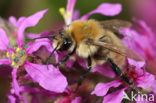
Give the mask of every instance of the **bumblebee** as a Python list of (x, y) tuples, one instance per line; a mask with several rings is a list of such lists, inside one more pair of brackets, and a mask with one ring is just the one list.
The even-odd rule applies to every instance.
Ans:
[[(131, 23), (121, 20), (110, 20), (99, 22), (95, 20), (83, 20), (85, 21), (80, 20), (76, 20), (71, 23), (71, 24), (64, 27), (63, 28), (59, 33), (60, 34), (53, 35), (46, 37), (39, 37), (42, 38), (52, 38), (54, 39), (53, 43), (54, 51), (51, 53), (50, 58), (51, 56), (55, 50), (58, 51), (68, 51), (68, 53), (58, 64), (58, 65), (64, 62), (74, 55), (84, 58), (87, 60), (87, 65), (88, 65), (86, 70), (80, 78), (78, 85), (79, 84), (80, 85), (82, 80), (91, 69), (97, 65), (100, 65), (107, 62), (111, 65), (110, 66), (116, 74), (118, 76), (129, 85), (134, 84), (132, 83), (131, 83), (129, 78), (122, 74), (123, 70), (124, 72), (125, 65), (125, 61), (126, 57), (128, 57), (138, 61), (142, 61), (143, 59), (131, 50), (124, 46), (120, 39), (120, 38), (117, 37), (115, 33), (118, 33), (120, 28), (125, 27), (130, 27)], [(35, 38), (38, 39), (40, 38)]]

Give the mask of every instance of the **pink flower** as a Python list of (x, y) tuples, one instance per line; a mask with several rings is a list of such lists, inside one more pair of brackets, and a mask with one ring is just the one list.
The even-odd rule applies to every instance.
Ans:
[[(155, 54), (156, 48), (155, 37), (153, 36), (155, 36), (153, 32), (152, 32), (150, 28), (145, 22), (141, 20), (133, 19), (134, 23), (132, 27), (130, 28), (126, 28), (126, 29), (124, 28), (120, 30), (121, 34), (123, 34), (124, 35), (123, 42), (130, 48), (139, 54), (146, 60), (146, 64), (147, 66), (146, 68), (149, 73), (150, 71), (150, 73), (155, 75), (156, 73), (156, 58), (155, 60), (156, 56), (156, 52)], [(152, 84), (151, 88), (154, 93), (156, 94), (155, 83), (156, 83), (156, 79), (150, 83), (148, 84), (150, 85)], [(148, 81), (151, 79), (147, 80)]]
[(96, 14), (101, 14), (107, 16), (113, 16), (117, 15), (121, 12), (122, 8), (120, 4), (118, 3), (114, 4), (108, 3), (103, 3), (100, 5), (94, 10), (81, 17), (80, 20), (84, 20), (88, 19), (91, 15)]
[[(130, 87), (127, 85), (126, 84), (123, 88), (111, 93), (108, 93), (109, 89), (112, 87), (116, 88), (123, 84), (123, 81), (119, 80), (115, 80), (107, 83), (98, 83), (95, 88), (93, 92), (90, 94), (94, 94), (98, 96), (104, 96), (103, 103), (121, 103), (122, 100), (124, 95), (123, 92)], [(143, 63), (139, 63), (138, 66), (130, 67), (127, 68), (126, 75), (127, 76), (132, 79), (132, 80), (135, 84), (135, 88), (140, 87), (144, 89), (151, 88), (153, 84), (152, 84), (154, 81), (154, 76), (145, 71), (140, 68), (145, 66), (144, 65)], [(132, 65), (131, 62), (135, 62), (135, 64), (138, 63), (132, 60), (128, 60), (128, 66), (131, 66)]]
[(60, 8), (60, 11), (63, 16), (63, 17), (65, 20), (66, 25), (69, 25), (72, 21), (73, 12), (76, 1), (77, 0), (67, 0), (67, 3), (66, 12), (64, 8)]
[(123, 34), (124, 35), (123, 42), (130, 48), (143, 57), (147, 62), (147, 67), (148, 71), (152, 73), (152, 74), (156, 74), (156, 68), (155, 70), (156, 66), (155, 64), (156, 62), (156, 55), (155, 50), (156, 52), (156, 47), (155, 38), (153, 33), (150, 28), (150, 27), (147, 26), (145, 22), (140, 20), (134, 19), (133, 18), (134, 22), (134, 23), (132, 27), (130, 28), (126, 28), (126, 29), (124, 28), (120, 30), (121, 34)]
[(16, 103), (16, 97), (10, 94), (7, 95), (7, 96), (10, 102), (11, 103)]
[(72, 85), (68, 86), (68, 87), (65, 91), (62, 96), (55, 101), (53, 102), (58, 103), (84, 103), (88, 102), (89, 103), (93, 101), (96, 97), (94, 95), (94, 97), (91, 95), (89, 95), (91, 88), (89, 87), (92, 87), (92, 83), (90, 82), (83, 82), (83, 84), (79, 87), (81, 88), (77, 89), (77, 85)]
[[(35, 87), (22, 86), (21, 85), (20, 90), (22, 93), (26, 93), (28, 94), (23, 96), (29, 100), (26, 101), (29, 101), (31, 103), (38, 103), (40, 102), (38, 101), (43, 102), (48, 99), (50, 98), (54, 98), (58, 97), (61, 93), (59, 93), (48, 91), (44, 89), (40, 89)], [(9, 98), (10, 103), (16, 103), (16, 96), (12, 94), (9, 93), (8, 96), (8, 100)], [(28, 96), (31, 97), (33, 98), (28, 98)], [(42, 101), (41, 99), (42, 97)]]
[[(131, 0), (131, 8), (129, 9), (132, 9), (132, 12), (135, 16), (136, 17), (141, 20), (144, 20), (148, 25), (149, 26), (150, 26), (153, 32), (156, 33), (156, 21), (155, 17), (156, 19), (156, 14), (155, 9), (156, 1), (154, 0)], [(155, 36), (156, 38), (156, 35)]]
[(81, 103), (81, 99), (83, 98), (79, 97), (75, 97), (75, 99), (70, 102), (73, 103)]
[(23, 40), (24, 30), (28, 27), (30, 27), (35, 26), (47, 11), (48, 10), (43, 10), (39, 12), (38, 12), (31, 16), (27, 17), (21, 17), (19, 20), (15, 21), (17, 20), (13, 17), (10, 18), (10, 22), (14, 24), (17, 28), (17, 47), (11, 47), (10, 42), (7, 36), (5, 31), (1, 28), (0, 29), (0, 37), (1, 35), (0, 42), (0, 50), (5, 51), (6, 51), (6, 55), (7, 59), (2, 59), (0, 60), (0, 64), (7, 64), (12, 66), (13, 67), (12, 74), (12, 88), (11, 92), (12, 94), (16, 94), (19, 98), (21, 101), (22, 99), (22, 97), (20, 95), (20, 87), (17, 80), (17, 71), (18, 69), (22, 69), (24, 67), (29, 76), (31, 77), (33, 81), (39, 83), (40, 86), (47, 90), (58, 93), (63, 92), (67, 85), (67, 81), (66, 79), (59, 70), (59, 69), (54, 67), (53, 65), (49, 65), (49, 70), (47, 70), (47, 66), (46, 65), (34, 64), (29, 62), (28, 59), (28, 55), (38, 50), (41, 46), (45, 46), (49, 51), (52, 51), (53, 49), (49, 43), (49, 40), (47, 39), (43, 39), (37, 40), (33, 43), (24, 44)]
[[(115, 4), (107, 3), (103, 3), (100, 5), (94, 10), (79, 18), (80, 20), (84, 20), (88, 19), (91, 15), (96, 14), (101, 14), (107, 16), (114, 16), (120, 13), (122, 9), (121, 10), (121, 5), (117, 3)], [(60, 12), (62, 15), (65, 21), (66, 25), (68, 25), (72, 22), (73, 18), (77, 18), (78, 17), (74, 17), (79, 15), (78, 12), (79, 11), (75, 11), (74, 13), (74, 8), (76, 1), (77, 0), (68, 0), (67, 3), (66, 11), (64, 8), (60, 8)]]

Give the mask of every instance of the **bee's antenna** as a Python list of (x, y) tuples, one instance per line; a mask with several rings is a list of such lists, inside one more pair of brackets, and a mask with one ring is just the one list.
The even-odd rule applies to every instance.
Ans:
[(57, 35), (59, 34), (55, 34), (53, 35), (47, 36), (34, 38), (32, 40), (40, 39), (45, 38), (52, 38), (57, 40), (56, 35)]
[(48, 71), (49, 69), (48, 67), (50, 59), (54, 52), (55, 52), (59, 45), (59, 42), (57, 45), (51, 53), (48, 58), (47, 62), (46, 63)]

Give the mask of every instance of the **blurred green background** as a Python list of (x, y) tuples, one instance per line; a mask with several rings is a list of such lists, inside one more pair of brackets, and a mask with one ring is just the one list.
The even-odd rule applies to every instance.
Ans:
[[(59, 12), (59, 8), (62, 7), (66, 7), (66, 0), (0, 0), (0, 16), (4, 18), (8, 19), (8, 17), (13, 15), (14, 16), (18, 18), (22, 16), (27, 16), (31, 15), (40, 10), (46, 9), (47, 8), (49, 9), (48, 14), (45, 15), (45, 16), (36, 27), (32, 28), (31, 31), (38, 33), (48, 29), (54, 28), (52, 27), (59, 25), (60, 21), (63, 21), (63, 19)], [(129, 20), (131, 17), (129, 11), (129, 0), (77, 0), (75, 9), (78, 9), (80, 12), (80, 16), (81, 16), (94, 9), (99, 5), (104, 2), (115, 3), (121, 3), (123, 7), (121, 14), (115, 17), (107, 17), (97, 14), (96, 14), (90, 17), (98, 20), (102, 20), (115, 18), (120, 19)]]
[[(48, 30), (55, 29), (59, 24), (63, 22), (63, 19), (59, 12), (59, 8), (62, 7), (66, 7), (66, 0), (0, 0), (0, 16), (6, 19), (7, 19), (11, 16), (16, 16), (14, 17), (18, 18), (22, 16), (29, 16), (41, 10), (46, 9), (48, 8), (49, 10), (47, 14), (41, 20), (38, 25), (28, 30), (29, 31), (36, 33), (39, 33), (45, 31), (43, 30)], [(94, 15), (90, 17), (93, 18), (97, 20), (103, 20), (116, 18), (117, 19), (130, 20), (132, 17), (129, 10), (130, 5), (130, 0), (77, 0), (76, 7), (74, 8), (80, 11), (80, 16), (81, 16), (87, 13), (92, 10), (93, 10), (99, 5), (104, 2), (115, 3), (121, 3), (123, 7), (122, 11), (118, 16), (112, 17), (108, 17), (98, 14), (94, 14)], [(9, 79), (0, 76), (0, 103), (2, 103), (5, 101), (6, 97), (6, 93), (9, 92), (10, 85), (9, 80)]]

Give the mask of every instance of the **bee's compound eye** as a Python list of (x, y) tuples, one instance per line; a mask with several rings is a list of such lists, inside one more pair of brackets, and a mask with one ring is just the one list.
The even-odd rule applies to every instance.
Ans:
[(69, 24), (66, 26), (69, 27), (71, 25)]
[(72, 42), (70, 38), (65, 38), (64, 37), (63, 42), (59, 50), (60, 51), (68, 50), (70, 48), (72, 44)]

